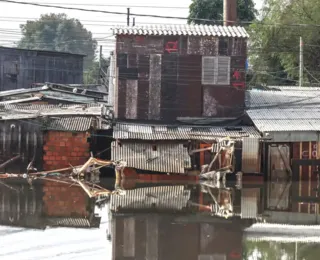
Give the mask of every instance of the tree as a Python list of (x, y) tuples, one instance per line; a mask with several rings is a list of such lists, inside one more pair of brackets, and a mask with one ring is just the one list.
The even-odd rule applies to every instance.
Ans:
[(23, 37), (18, 43), (18, 47), (22, 48), (46, 50), (55, 51), (68, 52), (87, 55), (84, 61), (84, 69), (88, 69), (94, 60), (97, 43), (95, 39), (94, 40), (90, 31), (86, 30), (79, 20), (68, 18), (66, 14), (47, 14), (41, 15), (40, 19), (33, 21), (29, 21), (25, 24), (20, 26)]
[[(188, 23), (205, 24), (222, 24), (223, 16), (223, 0), (193, 0), (189, 8), (189, 12)], [(238, 19), (241, 21), (251, 21), (255, 19), (257, 12), (254, 6), (255, 6), (253, 0), (237, 0), (237, 7)], [(192, 18), (205, 19), (220, 21), (221, 22), (215, 22), (201, 21), (192, 19)]]
[[(106, 77), (107, 75), (110, 59), (108, 58), (102, 57), (101, 62), (101, 67), (102, 71), (100, 73), (99, 62), (100, 61), (94, 61), (91, 67), (88, 71), (85, 72), (84, 77), (84, 83), (87, 84), (101, 84), (103, 81), (105, 85), (107, 83), (109, 79)], [(104, 76), (104, 79), (101, 79), (101, 76)]]
[(256, 74), (255, 83), (279, 84), (285, 84), (296, 85), (299, 77), (299, 38), (302, 37), (304, 42), (304, 82), (309, 83), (315, 83), (319, 84), (320, 74), (320, 28), (316, 25), (320, 23), (320, 2), (317, 0), (266, 0), (265, 6), (262, 13), (262, 19), (251, 25), (249, 31), (251, 44), (249, 49), (250, 59), (253, 69)]

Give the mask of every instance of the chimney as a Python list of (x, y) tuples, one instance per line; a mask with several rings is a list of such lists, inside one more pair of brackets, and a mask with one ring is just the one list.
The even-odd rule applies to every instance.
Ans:
[(224, 26), (226, 26), (235, 25), (235, 24), (237, 20), (237, 0), (224, 0), (223, 10), (223, 14)]

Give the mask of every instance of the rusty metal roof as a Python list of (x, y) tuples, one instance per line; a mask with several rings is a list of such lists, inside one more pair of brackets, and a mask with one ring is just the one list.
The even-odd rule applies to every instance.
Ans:
[(236, 26), (229, 26), (207, 25), (190, 25), (186, 24), (174, 25), (168, 25), (165, 24), (161, 25), (142, 25), (131, 27), (133, 26), (116, 26), (111, 29), (115, 35), (151, 35), (155, 36), (166, 35), (171, 35), (206, 36), (229, 37), (249, 38), (249, 36), (244, 27)]
[(247, 126), (235, 127), (237, 128), (217, 127), (194, 126), (172, 125), (157, 125), (145, 124), (123, 123), (117, 123), (114, 128), (113, 138), (118, 139), (129, 139), (152, 140), (212, 140), (217, 138), (226, 137), (228, 136), (233, 138), (252, 137), (260, 137), (260, 134), (256, 131), (254, 127)]
[(182, 186), (167, 186), (149, 187), (141, 188), (130, 190), (126, 190), (126, 194), (124, 196), (116, 195), (118, 194), (111, 195), (111, 199), (110, 208), (113, 211), (117, 211), (123, 209), (130, 209), (134, 210), (141, 209), (174, 210), (181, 210), (186, 207), (187, 207), (187, 203), (190, 198), (191, 192), (190, 190), (185, 189), (185, 187), (181, 185)]
[(46, 130), (67, 131), (83, 132), (88, 131), (91, 127), (94, 119), (96, 118), (90, 117), (71, 116), (73, 117), (68, 117), (50, 118), (46, 120), (43, 125)]
[(185, 169), (191, 168), (191, 161), (190, 157), (188, 153), (188, 149), (181, 144), (157, 144), (155, 149), (152, 144), (144, 143), (123, 143), (119, 144), (116, 142), (112, 142), (111, 149), (111, 160), (121, 160), (126, 161), (127, 166), (138, 169), (152, 171), (170, 173), (185, 173)]

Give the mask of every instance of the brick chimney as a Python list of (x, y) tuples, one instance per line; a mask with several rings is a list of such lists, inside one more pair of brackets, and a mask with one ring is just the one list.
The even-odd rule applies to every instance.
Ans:
[(235, 25), (235, 24), (237, 20), (237, 0), (224, 0), (223, 11), (223, 15), (224, 25), (226, 26)]

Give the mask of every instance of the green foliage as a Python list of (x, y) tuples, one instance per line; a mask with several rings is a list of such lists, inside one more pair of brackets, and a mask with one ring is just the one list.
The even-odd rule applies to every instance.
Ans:
[[(223, 0), (193, 0), (189, 8), (189, 12), (188, 23), (205, 24), (213, 24), (213, 22), (208, 22), (195, 20), (195, 21), (190, 18), (194, 18), (207, 19), (211, 20), (222, 21), (223, 19)], [(237, 7), (238, 19), (241, 21), (251, 21), (255, 19), (257, 12), (254, 7), (254, 3), (253, 0), (237, 0)], [(214, 24), (218, 24), (222, 24), (222, 22), (215, 22)]]
[(262, 20), (251, 25), (249, 31), (251, 43), (249, 47), (250, 62), (255, 73), (254, 82), (256, 84), (262, 83), (271, 84), (285, 84), (296, 85), (298, 80), (299, 72), (299, 38), (302, 37), (304, 42), (304, 65), (305, 69), (304, 76), (305, 83), (319, 83), (320, 75), (319, 69), (320, 67), (320, 26), (313, 26), (320, 23), (320, 2), (317, 0), (267, 0), (262, 13)]
[[(102, 71), (100, 74), (99, 63), (99, 61), (94, 61), (90, 69), (85, 72), (84, 75), (84, 84), (100, 84), (101, 82), (100, 75), (106, 75), (107, 73), (110, 61), (110, 59), (109, 58), (105, 58), (103, 57), (101, 61), (101, 65)], [(105, 76), (105, 80), (109, 80), (106, 78)]]
[(90, 67), (94, 59), (97, 42), (94, 40), (90, 31), (86, 30), (79, 20), (68, 18), (66, 14), (47, 14), (41, 15), (40, 19), (33, 21), (27, 21), (25, 25), (20, 25), (23, 36), (18, 45), (18, 47), (22, 48), (46, 50), (54, 51), (69, 52), (87, 55), (84, 62), (84, 68), (86, 69)]

